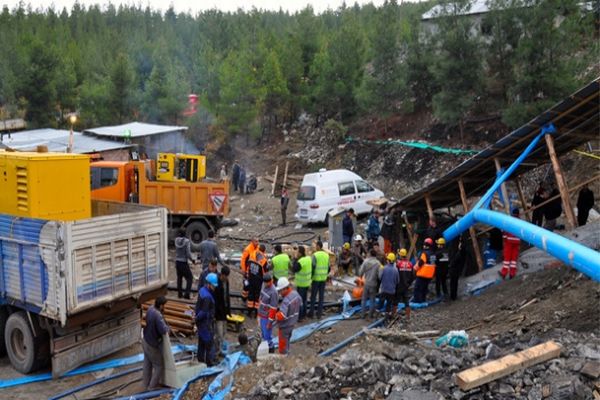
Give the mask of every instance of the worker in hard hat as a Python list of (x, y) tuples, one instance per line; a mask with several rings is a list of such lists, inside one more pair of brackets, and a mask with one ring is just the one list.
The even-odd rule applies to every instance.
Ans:
[(417, 265), (415, 266), (416, 278), (413, 298), (415, 303), (422, 303), (426, 302), (427, 293), (429, 284), (434, 277), (436, 268), (435, 261), (435, 254), (433, 250), (434, 243), (431, 238), (425, 238), (423, 245), (423, 249), (419, 255)]
[(257, 316), (258, 312), (260, 294), (263, 281), (263, 276), (267, 271), (267, 261), (268, 261), (264, 244), (260, 244), (253, 258), (248, 261), (247, 279), (248, 281), (247, 310), (249, 316)]
[[(520, 248), (520, 238), (507, 231), (503, 231), (503, 266), (499, 273), (504, 280), (507, 276), (511, 279), (515, 277), (517, 273), (517, 264)], [(511, 215), (515, 218), (519, 218), (519, 209), (515, 207), (511, 211)]]
[(259, 242), (257, 237), (253, 237), (250, 242), (245, 248), (242, 254), (240, 262), (240, 268), (242, 272), (244, 277), (242, 291), (242, 300), (247, 302), (249, 290), (249, 274), (248, 270), (250, 261), (256, 261), (256, 253), (258, 250)]
[(291, 264), (290, 258), (288, 254), (283, 252), (281, 245), (278, 244), (274, 246), (274, 254), (270, 261), (271, 262), (273, 275), (275, 282), (280, 278), (284, 277), (288, 278)]
[(279, 300), (277, 291), (273, 283), (273, 278), (270, 272), (263, 275), (263, 282), (260, 296), (258, 314), (259, 322), (261, 330), (262, 339), (268, 342), (269, 353), (275, 353), (275, 347), (272, 336), (272, 331), (273, 325), (277, 311), (278, 301)]
[(219, 284), (219, 280), (216, 273), (209, 273), (206, 278), (206, 284), (200, 289), (195, 309), (195, 313), (198, 336), (198, 360), (204, 363), (209, 367), (214, 365), (215, 352), (214, 345), (215, 319), (215, 290)]
[(381, 298), (385, 303), (385, 307), (386, 319), (390, 319), (397, 309), (396, 296), (397, 287), (399, 283), (399, 273), (395, 263), (396, 257), (394, 253), (391, 252), (386, 255), (386, 261), (385, 267), (379, 270), (380, 290)]
[[(308, 318), (314, 318), (315, 309), (316, 307), (316, 316), (319, 320), (322, 316), (326, 281), (329, 277), (329, 254), (323, 250), (323, 244), (321, 241), (317, 241), (316, 246), (316, 250), (312, 256), (312, 276), (310, 309), (308, 313)], [(315, 304), (317, 300), (317, 294), (318, 296), (318, 305)]]
[(343, 271), (347, 275), (352, 275), (352, 267), (353, 261), (350, 243), (346, 242), (343, 246), (339, 256), (338, 267), (338, 271)]
[(438, 298), (442, 297), (449, 298), (449, 293), (447, 284), (448, 270), (450, 260), (448, 248), (446, 247), (446, 243), (445, 238), (441, 237), (436, 240), (436, 265), (435, 280), (436, 294)]
[(407, 257), (408, 253), (405, 248), (401, 248), (398, 252), (399, 259), (398, 257), (396, 264), (399, 274), (399, 282), (396, 293), (397, 302), (403, 301), (404, 306), (406, 321), (410, 320), (410, 315), (411, 311), (410, 307), (408, 291), (414, 279), (413, 263)]
[(307, 301), (308, 291), (312, 283), (312, 270), (313, 272), (312, 258), (306, 255), (306, 250), (304, 246), (298, 246), (297, 259), (294, 264), (295, 282), (298, 292), (302, 300), (302, 305), (299, 316), (299, 321), (303, 320), (307, 312)]
[(278, 336), (279, 354), (287, 355), (289, 351), (289, 346), (293, 330), (299, 319), (300, 310), (302, 306), (302, 299), (296, 290), (292, 288), (287, 278), (280, 278), (277, 283), (277, 290), (283, 299), (276, 314), (276, 318), (279, 329)]
[(369, 251), (369, 256), (363, 262), (359, 270), (358, 276), (364, 277), (364, 287), (361, 300), (361, 316), (364, 320), (366, 313), (366, 302), (369, 301), (369, 319), (374, 318), (375, 305), (375, 301), (377, 293), (377, 287), (379, 283), (379, 269), (383, 267), (377, 259), (375, 250), (372, 247)]

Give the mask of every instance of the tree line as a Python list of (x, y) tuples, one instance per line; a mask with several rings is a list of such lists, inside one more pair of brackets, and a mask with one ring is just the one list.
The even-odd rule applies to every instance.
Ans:
[[(31, 127), (66, 126), (65, 114), (78, 111), (82, 128), (138, 120), (157, 123), (198, 125), (202, 118), (224, 134), (269, 135), (282, 122), (294, 122), (303, 111), (312, 114), (319, 124), (331, 118), (344, 123), (366, 116), (381, 117), (429, 109), (440, 122), (459, 128), (472, 115), (500, 115), (507, 126), (516, 127), (571, 92), (598, 72), (597, 10), (589, 10), (578, 0), (489, 0), (487, 14), (468, 14), (472, 4), (464, 0), (448, 3), (398, 3), (392, 0), (377, 8), (371, 4), (347, 6), (317, 14), (309, 7), (295, 13), (256, 10), (231, 12), (211, 10), (192, 15), (168, 9), (165, 13), (139, 6), (83, 6), (77, 3), (69, 10), (37, 9), (22, 4), (15, 9), (3, 8), (0, 20), (0, 119), (23, 115)], [(189, 93), (198, 93), (202, 112), (190, 118), (181, 116)], [(436, 5), (441, 12), (423, 22), (422, 15)]]

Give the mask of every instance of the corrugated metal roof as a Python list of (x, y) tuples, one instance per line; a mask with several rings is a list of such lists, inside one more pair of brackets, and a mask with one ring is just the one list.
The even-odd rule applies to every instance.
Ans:
[[(458, 12), (454, 10), (455, 3), (438, 4), (422, 15), (422, 20), (426, 20), (433, 19), (443, 16), (448, 15), (472, 15), (477, 14), (486, 13), (490, 10), (488, 4), (487, 0), (476, 0), (470, 3), (470, 8), (458, 11)], [(465, 6), (459, 5), (459, 9), (460, 8)]]
[(87, 133), (100, 136), (107, 136), (125, 138), (131, 137), (131, 138), (147, 136), (171, 132), (184, 131), (188, 129), (188, 127), (182, 126), (175, 126), (159, 125), (136, 122), (132, 122), (127, 124), (112, 126), (94, 128), (85, 130), (84, 133)]
[[(494, 158), (498, 158), (504, 167), (510, 165), (523, 151), (544, 125), (552, 122), (558, 131), (553, 135), (557, 156), (565, 154), (587, 142), (600, 139), (600, 77), (599, 77), (550, 109), (539, 115), (527, 124), (520, 127), (454, 169), (428, 186), (400, 200), (396, 206), (408, 210), (426, 210), (425, 196), (429, 195), (433, 209), (455, 206), (461, 203), (458, 181), (462, 178), (467, 197), (483, 195), (496, 179), (496, 170)], [(515, 171), (512, 176), (514, 178), (532, 169), (550, 162), (545, 141), (541, 139), (527, 158)]]
[[(9, 134), (3, 134), (0, 142), (0, 146), (4, 145), (20, 151), (35, 151), (37, 146), (43, 145), (48, 147), (48, 151), (53, 152), (65, 152), (68, 146), (70, 133), (68, 130), (46, 129), (38, 129), (36, 130), (22, 131)], [(86, 135), (79, 132), (73, 132), (74, 138), (74, 144), (73, 153), (85, 154), (127, 148), (131, 147), (131, 145), (120, 142), (102, 139)]]

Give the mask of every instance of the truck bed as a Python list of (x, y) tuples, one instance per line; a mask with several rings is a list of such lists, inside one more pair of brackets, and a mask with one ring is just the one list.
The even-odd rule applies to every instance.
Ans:
[(167, 210), (126, 203), (92, 201), (92, 218), (69, 222), (16, 217), (0, 214), (0, 304), (13, 304), (59, 322), (61, 326), (66, 326), (68, 320), (86, 311), (103, 305), (114, 304), (124, 299), (137, 298), (143, 294), (167, 285)]

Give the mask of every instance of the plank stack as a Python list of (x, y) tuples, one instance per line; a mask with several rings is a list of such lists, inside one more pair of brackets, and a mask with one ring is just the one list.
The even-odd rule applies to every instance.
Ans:
[[(190, 336), (194, 334), (195, 330), (194, 305), (171, 299), (170, 299), (165, 305), (164, 317), (167, 323), (174, 332), (182, 334), (186, 336)], [(146, 312), (153, 302), (147, 302), (142, 304), (142, 310), (143, 312), (141, 324), (145, 327)]]

